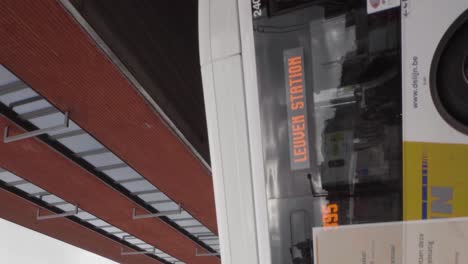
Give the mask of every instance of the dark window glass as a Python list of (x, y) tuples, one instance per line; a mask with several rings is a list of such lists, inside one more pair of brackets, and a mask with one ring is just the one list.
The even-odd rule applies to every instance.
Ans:
[(370, 15), (366, 12), (365, 1), (334, 1), (273, 0), (261, 1), (257, 9), (263, 11), (254, 17), (254, 30), (264, 152), (265, 160), (271, 246), (273, 263), (312, 263), (311, 233), (314, 226), (338, 225), (401, 220), (402, 214), (402, 168), (401, 71), (400, 10), (392, 9)]

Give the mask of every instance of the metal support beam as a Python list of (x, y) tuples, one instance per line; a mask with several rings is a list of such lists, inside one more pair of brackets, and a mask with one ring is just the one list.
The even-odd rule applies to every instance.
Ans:
[(88, 222), (92, 221), (101, 220), (100, 218), (94, 217), (93, 218), (83, 219), (81, 220)]
[(86, 132), (81, 129), (79, 129), (77, 130), (71, 131), (59, 134), (53, 135), (50, 136), (51, 139), (56, 140), (72, 137), (86, 134)]
[(148, 214), (137, 215), (136, 212), (136, 208), (133, 208), (133, 212), (132, 219), (136, 220), (137, 219), (154, 218), (171, 215), (181, 214), (183, 211), (183, 210), (180, 204), (177, 206), (180, 207), (176, 210), (167, 211), (158, 213)]
[(69, 204), (68, 202), (64, 201), (61, 201), (57, 202), (49, 203), (49, 205), (53, 206), (57, 206)]
[(122, 237), (122, 241), (123, 240), (127, 241), (127, 239), (137, 239), (135, 236), (131, 235), (125, 235)]
[(142, 242), (138, 243), (131, 243), (136, 246), (141, 246), (146, 245), (151, 246), (147, 243), (145, 242)]
[(192, 217), (184, 217), (186, 218), (181, 218), (173, 219), (173, 221), (177, 223), (177, 222), (181, 221), (185, 221), (196, 220)]
[(69, 124), (69, 114), (70, 113), (66, 112), (64, 117), (64, 121), (63, 124), (56, 125), (54, 126), (25, 133), (13, 136), (8, 137), (9, 131), (9, 126), (5, 127), (4, 134), (4, 143), (8, 143), (16, 141), (33, 137), (53, 131), (55, 131), (61, 129), (68, 128)]
[(51, 194), (45, 191), (40, 191), (42, 192), (38, 192), (29, 194), (31, 196), (36, 196), (41, 199), (43, 199), (41, 198), (47, 195), (51, 195)]
[(210, 232), (207, 232), (204, 231), (200, 232), (190, 232), (193, 234), (197, 235), (197, 237), (203, 237), (210, 236), (214, 235)]
[(133, 195), (140, 195), (147, 194), (156, 193), (160, 193), (160, 191), (155, 189), (154, 190), (150, 190), (140, 191), (132, 192)]
[(116, 182), (120, 184), (129, 183), (134, 182), (146, 180), (143, 178), (130, 178), (132, 179), (117, 180)]
[(155, 255), (157, 249), (153, 248), (151, 250), (145, 251), (124, 251), (123, 247), (122, 249), (121, 247), (121, 254), (122, 256), (139, 255), (151, 254)]
[(204, 240), (204, 243), (210, 246), (210, 247), (213, 246), (218, 246), (219, 244), (219, 242), (214, 240), (208, 241)]
[(76, 205), (74, 211), (67, 212), (59, 214), (43, 215), (42, 217), (40, 214), (40, 209), (37, 209), (36, 218), (36, 220), (45, 220), (50, 219), (61, 218), (70, 216), (74, 216), (78, 214), (79, 209), (77, 205)]
[(27, 104), (39, 101), (44, 99), (40, 96), (35, 96), (33, 97), (32, 97), (24, 99), (10, 103), (9, 106), (11, 108), (13, 108)]
[(124, 163), (120, 163), (116, 164), (108, 165), (106, 166), (96, 167), (97, 170), (102, 171), (110, 170), (115, 169), (123, 168), (128, 167), (128, 165)]
[(75, 155), (79, 157), (84, 157), (94, 155), (103, 154), (108, 152), (110, 151), (106, 148), (98, 148), (100, 149), (95, 149), (81, 152), (77, 152)]
[(219, 239), (219, 238), (212, 236), (214, 237), (203, 237), (199, 239), (203, 241), (205, 242), (208, 241), (218, 241)]
[(211, 233), (208, 232), (206, 233), (197, 234), (197, 238), (201, 239), (210, 238), (218, 238), (217, 236)]
[(203, 225), (199, 224), (194, 224), (194, 225), (180, 226), (185, 229), (189, 228), (193, 228), (204, 227)]
[(109, 232), (105, 231), (108, 233), (114, 235), (122, 234), (126, 234), (126, 232), (121, 230), (117, 231), (115, 231)]
[(3, 85), (0, 86), (0, 96), (10, 93), (16, 92), (20, 90), (28, 88), (28, 86), (24, 83), (23, 82), (18, 80), (19, 81), (14, 81), (14, 82)]
[(55, 107), (51, 106), (49, 107), (48, 107), (25, 113), (20, 115), (20, 118), (26, 120), (32, 119), (49, 115), (54, 114), (60, 112)]
[(29, 183), (28, 181), (24, 180), (20, 180), (16, 181), (5, 183), (9, 186), (16, 186)]
[(200, 257), (214, 256), (218, 256), (221, 254), (217, 252), (215, 253), (202, 253), (198, 252), (198, 248), (196, 248), (195, 256)]
[(160, 204), (162, 204), (172, 202), (172, 200), (161, 200), (157, 201), (148, 201), (147, 203), (151, 205)]
[(197, 236), (197, 238), (203, 241), (211, 239), (219, 239), (218, 237), (214, 235), (209, 235), (211, 236)]

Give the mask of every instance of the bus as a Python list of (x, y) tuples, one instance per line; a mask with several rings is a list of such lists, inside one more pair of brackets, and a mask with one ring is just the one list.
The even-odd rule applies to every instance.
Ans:
[(203, 80), (222, 259), (223, 263), (247, 263), (304, 264), (313, 263), (312, 228), (356, 224), (462, 216), (468, 216), (468, 207), (463, 204), (468, 192), (468, 180), (465, 171), (468, 153), (468, 0), (453, 0), (449, 2), (431, 0), (199, 0), (199, 24), (200, 58)]

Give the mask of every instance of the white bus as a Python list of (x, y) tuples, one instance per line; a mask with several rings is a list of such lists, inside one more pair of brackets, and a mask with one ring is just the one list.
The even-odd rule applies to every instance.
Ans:
[(468, 0), (439, 1), (433, 0), (241, 0), (199, 0), (199, 32), (201, 61), (222, 259), (222, 263), (254, 263), (299, 264), (312, 263), (312, 228), (317, 227), (468, 215), (468, 207), (462, 204), (468, 197), (468, 176), (463, 173), (468, 163), (468, 28)]

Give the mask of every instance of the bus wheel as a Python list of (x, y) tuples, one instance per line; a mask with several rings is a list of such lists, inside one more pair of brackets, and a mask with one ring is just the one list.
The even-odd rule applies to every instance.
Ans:
[(431, 71), (431, 92), (434, 103), (437, 109), (446, 122), (456, 129), (468, 135), (468, 23), (466, 22), (468, 18), (468, 12), (465, 12), (449, 29), (440, 43), (433, 60)]

